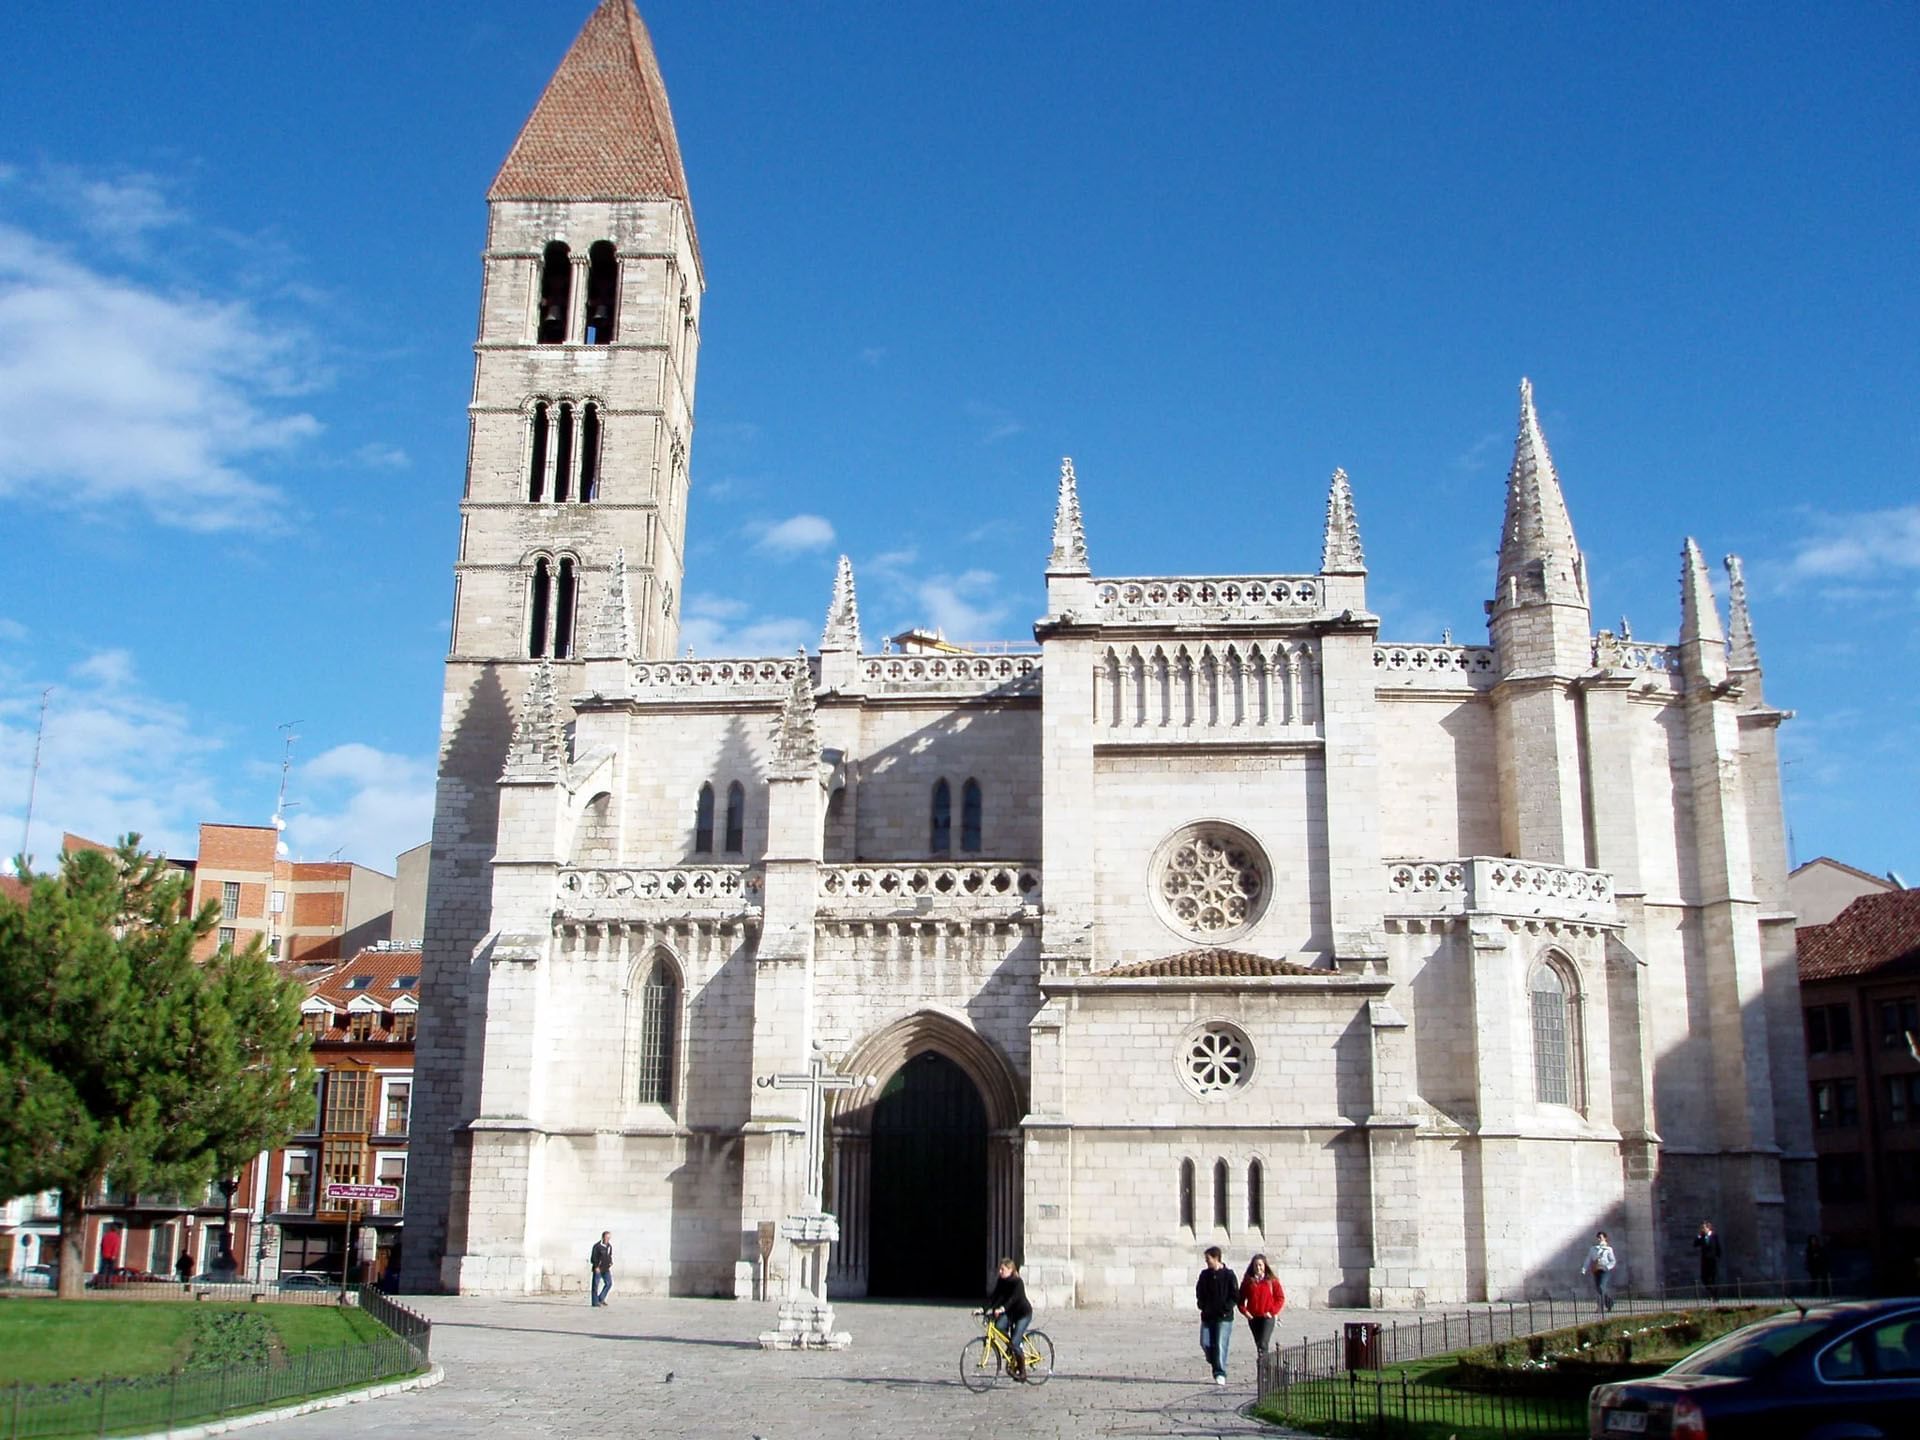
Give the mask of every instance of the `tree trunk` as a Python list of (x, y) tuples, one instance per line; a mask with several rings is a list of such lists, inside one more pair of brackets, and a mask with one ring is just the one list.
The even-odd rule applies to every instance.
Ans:
[(90, 1188), (85, 1190), (73, 1191), (62, 1189), (60, 1195), (59, 1271), (57, 1295), (63, 1299), (83, 1299), (87, 1275), (84, 1268), (83, 1247), (85, 1224), (84, 1198)]

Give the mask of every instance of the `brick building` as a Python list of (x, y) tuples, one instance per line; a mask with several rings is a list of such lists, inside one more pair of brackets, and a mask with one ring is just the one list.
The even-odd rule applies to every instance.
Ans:
[(199, 852), (193, 864), (195, 908), (212, 901), (221, 908), (220, 928), (202, 944), (207, 956), (224, 943), (244, 945), (257, 934), (274, 960), (292, 964), (335, 962), (389, 936), (394, 896), (394, 878), (355, 863), (335, 861), (305, 862), (278, 857), (279, 832), (272, 827), (204, 823), (199, 830)]
[(1920, 1289), (1920, 890), (1894, 890), (1857, 897), (1831, 922), (1800, 929), (1798, 959), (1823, 1225), (1833, 1257), (1836, 1283), (1907, 1295)]

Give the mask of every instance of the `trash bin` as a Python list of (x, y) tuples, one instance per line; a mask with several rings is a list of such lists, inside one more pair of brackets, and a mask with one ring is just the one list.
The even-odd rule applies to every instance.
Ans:
[(1349, 1371), (1380, 1369), (1380, 1343), (1381, 1325), (1376, 1322), (1346, 1322), (1344, 1330), (1345, 1368)]

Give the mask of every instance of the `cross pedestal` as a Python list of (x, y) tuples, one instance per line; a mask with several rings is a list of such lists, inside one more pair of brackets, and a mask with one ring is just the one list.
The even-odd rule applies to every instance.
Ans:
[(787, 1273), (787, 1292), (779, 1310), (778, 1328), (758, 1336), (762, 1349), (841, 1349), (850, 1346), (850, 1333), (833, 1329), (834, 1312), (825, 1292), (830, 1245), (839, 1239), (838, 1220), (831, 1214), (816, 1212), (788, 1216), (781, 1224), (781, 1234), (790, 1244), (792, 1256)]

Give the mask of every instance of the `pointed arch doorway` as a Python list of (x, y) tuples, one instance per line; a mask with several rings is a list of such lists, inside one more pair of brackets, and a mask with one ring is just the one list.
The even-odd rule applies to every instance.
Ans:
[(839, 1216), (843, 1240), (833, 1254), (832, 1284), (835, 1295), (904, 1298), (977, 1298), (988, 1289), (995, 1256), (1019, 1253), (1022, 1110), (1014, 1074), (999, 1053), (972, 1029), (939, 1014), (921, 1014), (890, 1027), (850, 1055), (846, 1069), (880, 1076), (878, 1089), (846, 1095), (832, 1121), (828, 1208)]

